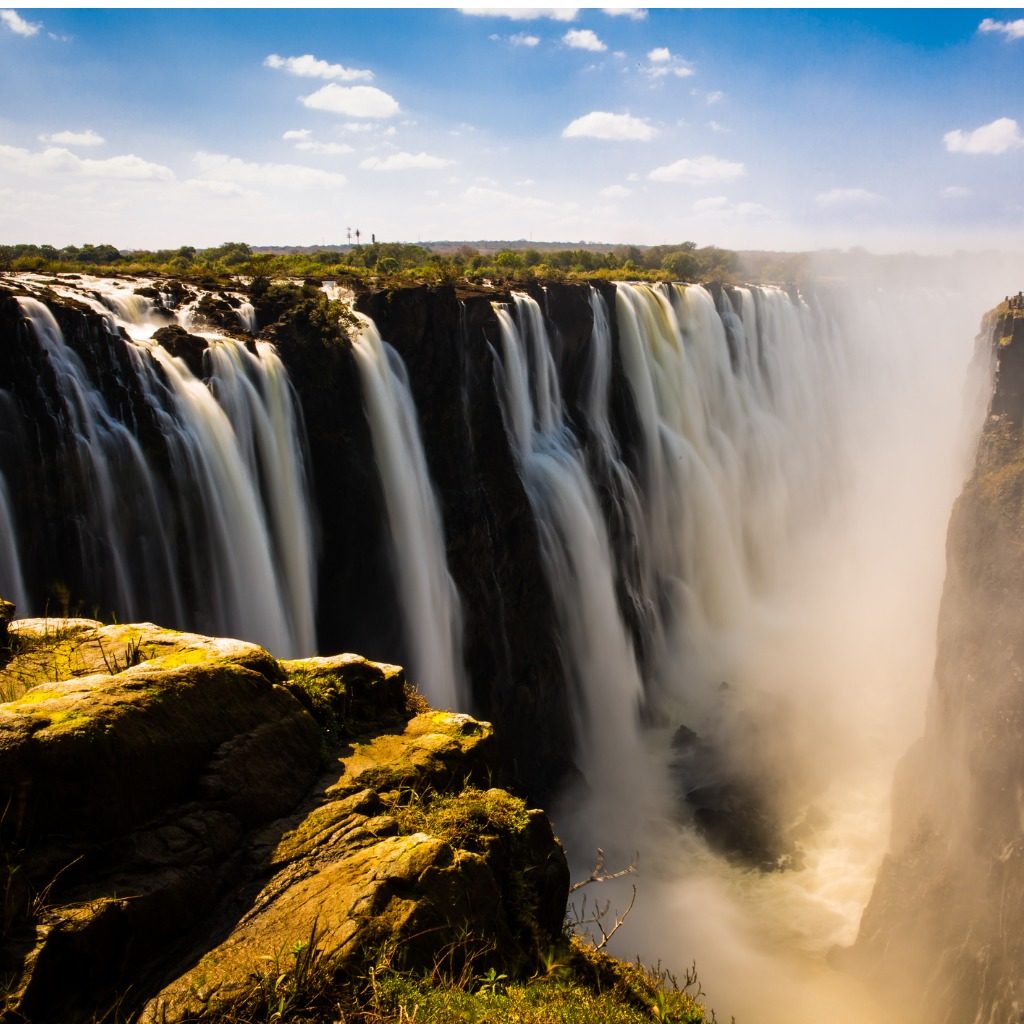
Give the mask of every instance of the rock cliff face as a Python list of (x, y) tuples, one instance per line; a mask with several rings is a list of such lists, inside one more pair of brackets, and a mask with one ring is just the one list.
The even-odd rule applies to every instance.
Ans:
[(1024, 584), (1024, 310), (1008, 303), (989, 315), (981, 339), (995, 350), (995, 388), (974, 471), (954, 508), (947, 538), (947, 573), (939, 620), (937, 663), (925, 734), (901, 764), (895, 790), (891, 851), (883, 865), (853, 953), (856, 964), (894, 1000), (907, 1020), (961, 1024), (972, 1021), (1000, 1024), (1020, 1020), (1024, 997)]
[(251, 991), (254, 977), (299, 945), (332, 971), (343, 972), (389, 943), (409, 965), (431, 966), (456, 941), (508, 972), (534, 969), (537, 956), (560, 938), (568, 881), (565, 859), (545, 817), (501, 790), (472, 787), (490, 776), (494, 751), (491, 726), (463, 715), (429, 710), (406, 686), (402, 670), (351, 655), (281, 662), (253, 644), (180, 633), (148, 624), (112, 626), (72, 619), (14, 621), (0, 663), (0, 805), (0, 842), (6, 877), (0, 929), (0, 969), (6, 981), (5, 1021), (70, 1022), (97, 1019), (119, 999), (119, 1013), (141, 1011), (144, 1021), (186, 1021), (201, 1012), (226, 1014)]

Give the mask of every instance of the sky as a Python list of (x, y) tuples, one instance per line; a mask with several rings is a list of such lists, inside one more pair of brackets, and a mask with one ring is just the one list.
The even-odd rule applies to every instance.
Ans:
[(1020, 249), (1024, 216), (1024, 12), (1008, 10), (859, 10), (491, 9), (158, 10), (20, 8), (0, 10), (0, 243), (110, 243), (122, 248), (206, 247), (231, 240), (261, 245), (345, 244), (349, 231), (388, 241), (510, 239), (654, 244), (687, 241), (746, 249), (866, 248), (880, 252)]

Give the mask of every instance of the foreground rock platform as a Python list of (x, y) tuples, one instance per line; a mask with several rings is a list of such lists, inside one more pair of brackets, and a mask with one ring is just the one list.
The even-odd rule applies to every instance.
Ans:
[(468, 716), (429, 709), (407, 684), (402, 669), (350, 655), (281, 662), (253, 644), (167, 630), (151, 624), (106, 626), (91, 620), (13, 620), (0, 679), (0, 833), (7, 870), (0, 966), (7, 990), (2, 1021), (91, 1021), (118, 1003), (119, 1013), (162, 1022), (190, 1020), (205, 1013), (225, 1013), (246, 994), (254, 973), (303, 943), (341, 974), (389, 943), (407, 963), (430, 966), (459, 937), (503, 970), (524, 968), (560, 936), (568, 884), (566, 860), (545, 816), (489, 784), (491, 727)]

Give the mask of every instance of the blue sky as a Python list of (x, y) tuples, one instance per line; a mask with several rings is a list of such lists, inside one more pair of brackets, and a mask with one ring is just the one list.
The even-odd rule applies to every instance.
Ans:
[(244, 240), (256, 244), (343, 243), (348, 227), (389, 240), (512, 238), (654, 243), (685, 240), (743, 248), (865, 247), (881, 251), (1019, 248), (1024, 216), (1024, 12), (1000, 10), (906, 11), (586, 9), (553, 11), (371, 10), (97, 10), (15, 8), (0, 13), (0, 240), (157, 247)]

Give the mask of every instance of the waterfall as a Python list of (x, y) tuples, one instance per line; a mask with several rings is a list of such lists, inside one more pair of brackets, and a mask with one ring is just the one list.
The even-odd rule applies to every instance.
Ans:
[[(556, 604), (565, 670), (574, 692), (571, 704), (576, 717), (577, 755), (592, 791), (610, 805), (625, 806), (620, 764), (640, 755), (638, 714), (643, 688), (634, 650), (617, 603), (614, 566), (606, 526), (579, 442), (568, 422), (550, 342), (539, 303), (527, 295), (514, 294), (514, 307), (496, 306), (501, 338), (500, 389), (508, 432), (519, 463), (521, 475), (540, 528), (544, 564)], [(598, 415), (596, 430), (610, 444), (610, 434), (600, 426), (607, 381), (603, 354), (599, 352), (592, 374), (591, 407)]]
[(703, 286), (618, 284), (616, 302), (622, 360), (638, 412), (642, 441), (640, 484), (647, 519), (641, 532), (641, 557), (648, 602), (658, 610), (659, 682), (686, 705), (698, 698), (693, 673), (678, 673), (679, 657), (716, 663), (705, 682), (718, 684), (712, 676), (725, 670), (720, 651), (749, 613), (756, 590), (777, 575), (787, 539), (803, 523), (820, 516), (838, 452), (833, 434), (843, 353), (839, 340), (830, 334), (827, 322), (802, 301), (773, 288), (735, 289), (739, 312), (726, 296), (719, 307)]
[(69, 452), (76, 472), (69, 483), (79, 515), (75, 523), (86, 574), (107, 584), (111, 606), (122, 617), (139, 618), (151, 599), (158, 601), (165, 592), (172, 621), (182, 621), (182, 600), (175, 570), (176, 563), (161, 512), (163, 502), (158, 483), (151, 472), (139, 442), (126, 425), (115, 417), (102, 393), (95, 387), (81, 358), (65, 343), (62, 331), (48, 307), (32, 297), (18, 297), (19, 306), (45, 356), (58, 385), (62, 426), (67, 435)]
[(363, 396), (388, 516), (395, 573), (411, 661), (410, 675), (433, 705), (449, 708), (466, 708), (468, 696), (462, 659), (462, 628), (460, 599), (447, 568), (443, 530), (437, 500), (430, 482), (418, 426), (417, 417), (404, 366), (398, 353), (382, 340), (373, 322), (365, 318), (352, 343), (363, 389)]
[(243, 300), (236, 310), (236, 313), (243, 328), (248, 334), (255, 335), (258, 330), (258, 321), (255, 309), (251, 303)]
[(0, 473), (0, 596), (13, 602), (22, 615), (30, 614), (30, 604), (24, 582), (16, 542), (17, 534), (6, 482)]
[[(18, 298), (23, 312), (54, 373), (54, 392), (68, 436), (67, 453), (77, 469), (68, 501), (73, 510), (83, 574), (95, 589), (92, 596), (123, 619), (149, 617), (172, 624), (256, 640), (281, 657), (309, 654), (314, 650), (315, 564), (310, 497), (296, 403), (287, 375), (272, 345), (257, 343), (252, 351), (237, 339), (207, 333), (208, 384), (196, 378), (184, 363), (152, 339), (157, 328), (167, 324), (167, 314), (155, 310), (151, 300), (114, 283), (92, 280), (61, 291), (103, 313), (109, 342), (126, 361), (131, 377), (118, 387), (141, 398), (140, 408), (120, 407), (117, 413), (65, 339), (49, 308), (35, 298)], [(162, 451), (144, 451), (136, 434), (140, 417), (153, 420)], [(168, 479), (157, 466), (165, 458), (171, 470)]]

